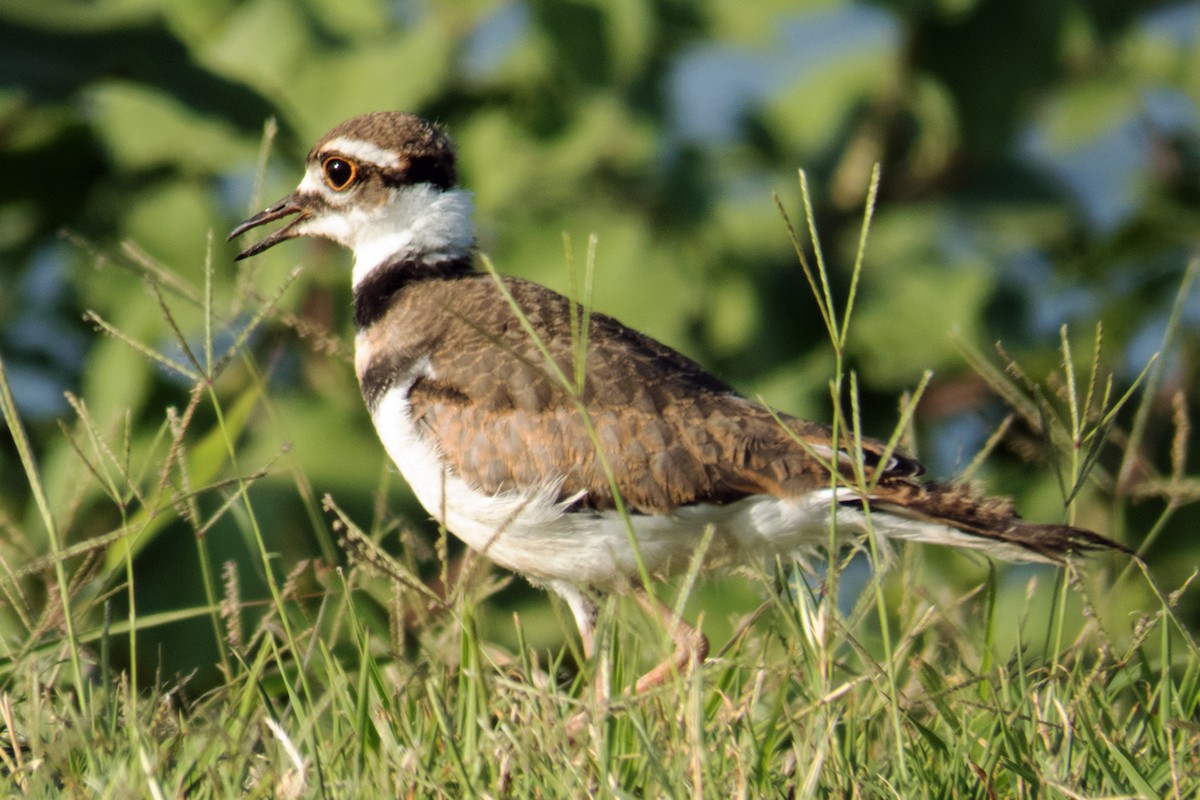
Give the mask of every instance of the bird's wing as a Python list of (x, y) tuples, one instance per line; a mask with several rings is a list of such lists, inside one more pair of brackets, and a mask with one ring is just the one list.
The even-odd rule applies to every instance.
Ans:
[[(833, 445), (827, 427), (789, 417), (775, 417), (767, 409), (740, 396), (683, 355), (601, 314), (591, 315), (583, 392), (568, 391), (558, 375), (573, 376), (573, 350), (566, 299), (538, 285), (512, 280), (507, 285), (546, 349), (538, 346), (517, 318), (494, 304), (506, 302), (485, 281), (460, 282), (455, 289), (454, 351), (430, 364), (429, 374), (413, 383), (409, 397), (413, 419), (440, 450), (456, 474), (486, 493), (542, 488), (557, 481), (559, 496), (586, 508), (613, 508), (616, 492), (635, 513), (664, 513), (684, 504), (731, 502), (751, 494), (793, 495), (830, 485), (828, 466), (836, 456), (846, 472), (850, 458)], [(895, 478), (919, 474), (919, 465), (898, 455), (884, 467)], [(883, 445), (870, 440), (863, 444), (868, 476), (877, 468)], [(483, 293), (491, 304), (472, 296)], [(559, 371), (546, 360), (547, 350)]]

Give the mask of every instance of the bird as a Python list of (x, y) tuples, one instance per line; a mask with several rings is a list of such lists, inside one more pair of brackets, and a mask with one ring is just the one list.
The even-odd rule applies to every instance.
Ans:
[[(245, 260), (296, 236), (329, 239), (351, 250), (356, 375), (365, 404), (383, 447), (430, 517), (474, 550), (564, 599), (576, 621), (585, 657), (592, 658), (600, 599), (611, 593), (630, 592), (644, 609), (666, 621), (671, 610), (653, 598), (644, 579), (682, 572), (698, 557), (705, 567), (768, 561), (824, 546), (832, 525), (847, 542), (867, 536), (962, 547), (1006, 560), (1063, 563), (1072, 553), (1125, 547), (1103, 536), (1072, 525), (1028, 523), (1015, 513), (1010, 499), (988, 496), (961, 482), (925, 481), (919, 461), (874, 439), (850, 441), (827, 425), (781, 414), (744, 396), (690, 358), (600, 312), (583, 315), (571, 299), (537, 283), (479, 268), (471, 194), (458, 185), (455, 147), (443, 128), (414, 114), (384, 110), (345, 120), (319, 139), (308, 154), (303, 178), (293, 192), (233, 228), (229, 241), (273, 221), (288, 220), (235, 256)], [(684, 620), (670, 616), (675, 652), (639, 678), (633, 690), (642, 692), (707, 659), (708, 639)], [(582, 386), (570, 380), (582, 350)]]

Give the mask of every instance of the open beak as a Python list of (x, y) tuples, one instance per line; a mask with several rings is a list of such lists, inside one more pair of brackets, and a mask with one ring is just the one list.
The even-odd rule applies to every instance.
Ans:
[(245, 249), (236, 256), (234, 260), (241, 260), (258, 254), (281, 242), (300, 235), (296, 228), (298, 224), (307, 218), (309, 214), (298, 200), (297, 195), (293, 193), (236, 226), (228, 236), (226, 241), (230, 241), (251, 229), (294, 214), (298, 215), (285, 225), (254, 244)]

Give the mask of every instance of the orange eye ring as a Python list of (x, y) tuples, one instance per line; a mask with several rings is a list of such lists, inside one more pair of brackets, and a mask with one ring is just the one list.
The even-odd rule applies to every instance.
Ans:
[(339, 156), (329, 156), (322, 163), (322, 171), (324, 180), (329, 187), (336, 191), (343, 191), (350, 187), (356, 180), (358, 171), (355, 163)]

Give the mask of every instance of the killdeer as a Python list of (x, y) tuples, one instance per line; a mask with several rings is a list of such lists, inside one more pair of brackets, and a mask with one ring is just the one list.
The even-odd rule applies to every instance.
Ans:
[[(709, 529), (705, 565), (766, 559), (819, 547), (828, 541), (831, 514), (839, 531), (969, 548), (1009, 560), (1061, 562), (1073, 551), (1123, 547), (1080, 527), (1023, 522), (1007, 500), (980, 495), (962, 485), (921, 482), (922, 465), (872, 439), (861, 443), (866, 482), (850, 477), (858, 454), (824, 425), (771, 413), (668, 347), (600, 313), (591, 314), (586, 337), (586, 381), (581, 393), (568, 392), (550, 364), (571, 375), (574, 346), (570, 300), (536, 283), (475, 270), (471, 196), (457, 185), (453, 143), (437, 126), (408, 113), (380, 112), (349, 119), (322, 137), (308, 154), (305, 175), (296, 191), (235, 227), (229, 238), (285, 217), (291, 220), (237, 255), (239, 261), (298, 236), (324, 237), (352, 249), (356, 368), (362, 395), (384, 447), (428, 513), (478, 552), (560, 595), (573, 611), (587, 656), (592, 653), (598, 595), (630, 588), (648, 611), (662, 612), (641, 588), (639, 561), (652, 576), (685, 570)], [(677, 620), (673, 655), (637, 681), (641, 691), (707, 656), (707, 641), (696, 630)]]

